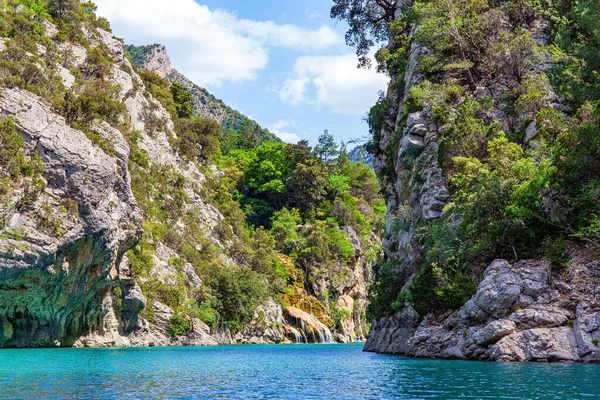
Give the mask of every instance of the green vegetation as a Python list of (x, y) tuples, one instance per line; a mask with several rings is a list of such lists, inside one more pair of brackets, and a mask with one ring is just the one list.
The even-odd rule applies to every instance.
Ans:
[[(149, 106), (140, 112), (147, 133), (152, 139), (164, 134), (179, 157), (179, 166), (155, 164), (142, 143), (143, 134), (135, 130), (124, 103), (122, 89), (112, 75), (117, 62), (111, 50), (91, 39), (95, 28), (110, 30), (106, 20), (95, 17), (96, 5), (75, 0), (0, 0), (0, 36), (6, 37), (6, 49), (0, 52), (0, 86), (22, 88), (36, 94), (108, 155), (115, 156), (116, 146), (110, 127), (121, 131), (130, 147), (129, 171), (133, 193), (143, 213), (144, 234), (137, 246), (126, 253), (130, 268), (148, 301), (142, 317), (156, 322), (155, 307), (160, 302), (174, 310), (168, 333), (175, 338), (191, 330), (196, 317), (211, 326), (229, 327), (234, 334), (244, 328), (253, 318), (258, 307), (271, 297), (283, 304), (294, 305), (309, 311), (318, 310), (318, 317), (329, 326), (341, 329), (342, 322), (352, 317), (348, 311), (337, 308), (337, 299), (352, 275), (358, 256), (376, 260), (379, 250), (372, 236), (383, 229), (385, 208), (374, 173), (363, 163), (353, 163), (326, 130), (313, 150), (305, 141), (292, 146), (281, 142), (255, 122), (226, 107), (197, 86), (172, 82), (144, 69), (137, 71), (145, 86)], [(32, 203), (45, 188), (41, 161), (17, 132), (13, 119), (0, 119), (0, 212), (19, 205), (9, 204), (15, 191), (24, 188), (23, 206)], [(80, 212), (71, 200), (56, 204), (48, 202), (39, 206), (39, 230), (57, 238), (65, 234), (64, 219)], [(195, 113), (194, 104), (207, 98), (216, 116), (222, 110), (226, 117), (223, 125)], [(168, 266), (174, 272), (167, 281), (156, 276), (156, 257), (166, 246), (170, 252)], [(63, 42), (81, 45), (88, 57), (79, 61)], [(144, 49), (129, 46), (129, 55), (134, 62), (142, 62)], [(114, 287), (115, 305), (122, 307), (122, 288)], [(75, 77), (67, 89), (63, 82), (64, 68)], [(24, 237), (21, 231), (2, 233), (19, 242)], [(50, 38), (46, 20), (55, 24), (59, 32)], [(214, 206), (224, 218), (210, 225)], [(119, 67), (126, 73), (133, 72), (126, 64)], [(139, 80), (133, 79), (134, 90), (140, 90)]]
[[(223, 133), (217, 122), (194, 115), (190, 93), (180, 84), (171, 84), (154, 73), (142, 70), (140, 74), (149, 92), (170, 112), (175, 125), (170, 140), (174, 148), (190, 162), (195, 163), (208, 179), (201, 189), (173, 170), (149, 164), (148, 155), (138, 148), (136, 134), (129, 135), (131, 150), (130, 169), (134, 194), (145, 213), (145, 238), (138, 247), (129, 253), (132, 269), (138, 275), (149, 280), (155, 241), (160, 241), (176, 251), (178, 256), (171, 264), (180, 270), (188, 262), (203, 281), (202, 289), (197, 292), (186, 290), (181, 283), (165, 287), (158, 282), (143, 285), (144, 292), (151, 302), (159, 301), (170, 306), (183, 316), (198, 318), (211, 325), (226, 326), (236, 333), (252, 320), (256, 308), (272, 296), (292, 305), (301, 300), (301, 296), (288, 296), (298, 288), (297, 275), (306, 272), (299, 289), (315, 296), (313, 285), (325, 278), (331, 282), (330, 292), (339, 295), (336, 288), (348, 275), (348, 266), (356, 256), (345, 227), (351, 228), (360, 238), (364, 251), (374, 258), (378, 251), (370, 239), (373, 232), (382, 229), (385, 206), (379, 194), (379, 185), (373, 172), (364, 164), (351, 163), (346, 152), (340, 153), (332, 136), (325, 132), (314, 151), (304, 141), (294, 146), (272, 141), (249, 123), (245, 125), (236, 133)], [(225, 247), (230, 260), (224, 261), (221, 255), (223, 251), (202, 227), (200, 216), (186, 211), (190, 192), (195, 192), (218, 208), (225, 218), (212, 231)], [(213, 160), (226, 175), (220, 175), (205, 166), (207, 160)], [(174, 321), (173, 333), (181, 333), (179, 321)], [(179, 220), (186, 226), (182, 231), (175, 226)], [(328, 312), (337, 312), (327, 301)]]
[[(403, 292), (408, 277), (402, 273), (407, 268), (395, 259), (377, 269), (369, 315), (378, 318), (408, 302), (422, 315), (432, 311), (458, 308), (471, 296), (486, 264), (494, 258), (520, 259), (545, 255), (555, 268), (565, 268), (569, 263), (568, 241), (580, 238), (599, 249), (600, 179), (600, 83), (597, 72), (600, 65), (600, 8), (596, 2), (532, 1), (424, 0), (399, 10), (396, 2), (386, 1), (334, 1), (332, 16), (347, 21), (351, 27), (346, 38), (362, 58), (378, 41), (390, 39), (392, 44), (377, 53), (378, 70), (387, 72), (402, 82), (408, 59), (408, 49), (416, 42), (430, 49), (418, 57), (418, 71), (423, 77), (419, 84), (411, 88), (405, 108), (399, 111), (401, 118), (430, 104), (434, 122), (444, 129), (438, 156), (452, 198), (441, 218), (432, 224), (419, 223), (419, 236), (425, 255), (415, 277)], [(377, 154), (395, 160), (400, 137), (396, 136), (383, 150), (379, 146), (382, 128), (389, 131), (396, 117), (387, 98), (382, 97), (367, 117), (374, 140), (368, 147)], [(481, 89), (502, 77), (505, 84), (504, 93), (482, 95)], [(380, 179), (393, 184), (397, 178), (391, 165), (381, 171)], [(391, 87), (401, 96), (405, 94), (403, 82)], [(541, 20), (549, 21), (547, 29), (532, 23)], [(560, 96), (562, 105), (556, 106), (552, 90)], [(501, 124), (493, 113), (504, 110)], [(394, 22), (392, 16), (402, 10), (402, 17)], [(548, 47), (540, 41), (541, 37), (548, 38)], [(419, 172), (416, 165), (413, 170), (414, 180)], [(525, 137), (525, 131), (533, 132), (533, 137)], [(542, 68), (548, 58), (553, 64)], [(411, 160), (403, 160), (412, 169)]]

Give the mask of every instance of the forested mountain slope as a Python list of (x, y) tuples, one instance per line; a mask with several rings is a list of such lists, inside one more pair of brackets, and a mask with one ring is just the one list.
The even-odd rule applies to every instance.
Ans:
[(242, 136), (248, 140), (252, 140), (258, 143), (264, 139), (278, 141), (278, 138), (266, 129), (262, 128), (259, 124), (237, 111), (228, 106), (222, 101), (217, 99), (204, 88), (197, 85), (185, 76), (172, 67), (166, 48), (162, 45), (154, 44), (155, 45), (140, 46), (128, 45), (126, 49), (132, 62), (139, 68), (155, 72), (161, 77), (180, 84), (192, 94), (192, 102), (196, 114), (204, 118), (212, 119), (220, 123), (225, 135), (233, 135), (232, 140), (237, 140), (238, 136)]
[(375, 154), (374, 165), (387, 199), (387, 216), (384, 246), (387, 262), (378, 265), (371, 291), (370, 318), (377, 321), (366, 345), (366, 350), (432, 357), (482, 359), (514, 361), (599, 361), (600, 329), (597, 299), (600, 235), (600, 83), (597, 72), (600, 65), (600, 8), (597, 1), (435, 0), (396, 1), (334, 0), (331, 16), (349, 22), (348, 43), (356, 46), (361, 65), (369, 65), (369, 52), (376, 42), (388, 42), (376, 54), (376, 67), (392, 78), (387, 92), (372, 109), (369, 116), (373, 140), (368, 146)]
[(71, 0), (0, 0), (0, 347), (73, 346), (188, 345), (340, 340), (347, 341), (366, 333), (366, 287), (371, 276), (371, 263), (379, 256), (378, 233), (383, 226), (384, 207), (376, 177), (365, 164), (351, 163), (328, 136), (313, 150), (305, 143), (290, 145), (268, 139), (267, 135), (230, 135), (215, 121), (198, 115), (193, 106), (194, 96), (181, 84), (170, 83), (152, 71), (138, 70), (129, 60), (121, 42), (111, 34), (108, 21), (96, 17), (94, 3)]

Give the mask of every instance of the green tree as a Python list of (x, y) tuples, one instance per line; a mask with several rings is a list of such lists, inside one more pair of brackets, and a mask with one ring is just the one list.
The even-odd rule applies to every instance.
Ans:
[(338, 145), (335, 141), (333, 135), (329, 134), (328, 130), (325, 130), (323, 134), (319, 136), (318, 145), (314, 149), (315, 154), (326, 164), (330, 162), (335, 159), (335, 157), (339, 155)]
[(170, 89), (175, 105), (178, 117), (184, 119), (189, 119), (194, 115), (193, 98), (192, 94), (179, 82), (173, 82)]
[(211, 119), (193, 118), (191, 119), (181, 119), (176, 121), (175, 127), (178, 137), (176, 143), (179, 152), (190, 159), (194, 160), (201, 156), (206, 159), (212, 159), (218, 154), (219, 144), (219, 138), (221, 134), (221, 127), (217, 122)]
[(272, 224), (271, 231), (275, 238), (279, 248), (288, 251), (295, 249), (300, 238), (298, 232), (298, 225), (300, 225), (301, 221), (299, 210), (295, 208), (291, 209), (291, 210), (285, 207), (280, 210), (282, 211), (275, 212), (272, 218)]
[(368, 55), (370, 48), (376, 44), (387, 40), (389, 33), (389, 25), (394, 19), (395, 14), (398, 9), (398, 2), (395, 0), (334, 0), (334, 4), (331, 9), (331, 18), (340, 20), (348, 23), (349, 29), (345, 36), (347, 45), (356, 47), (356, 52), (359, 58), (359, 66), (364, 67), (371, 67), (371, 61)]
[(54, 17), (60, 18), (70, 11), (74, 10), (78, 6), (79, 1), (75, 0), (48, 0), (48, 10), (50, 14)]
[(287, 183), (290, 190), (291, 202), (297, 207), (306, 212), (313, 210), (324, 198), (329, 182), (328, 172), (324, 165), (317, 159), (309, 159), (302, 163), (297, 164)]
[(268, 296), (267, 287), (261, 275), (246, 267), (234, 265), (227, 266), (215, 266), (210, 272), (207, 282), (213, 293), (214, 297), (214, 308), (218, 312), (221, 322), (224, 326), (228, 327), (235, 333), (242, 329), (245, 325), (251, 321), (257, 307), (265, 302)]

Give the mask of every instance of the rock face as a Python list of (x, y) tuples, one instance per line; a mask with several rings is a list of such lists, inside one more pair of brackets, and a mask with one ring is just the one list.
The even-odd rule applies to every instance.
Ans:
[[(486, 269), (475, 295), (457, 311), (420, 317), (407, 301), (402, 310), (374, 322), (364, 349), (368, 351), (426, 357), (509, 361), (571, 361), (594, 362), (599, 360), (598, 339), (597, 311), (595, 288), (600, 283), (594, 272), (599, 267), (588, 257), (580, 257), (567, 278), (551, 271), (548, 261), (522, 261), (512, 264), (504, 260), (496, 260)], [(397, 260), (406, 288), (423, 264), (424, 250), (418, 239), (419, 228), (441, 217), (451, 198), (447, 186), (447, 180), (438, 161), (444, 128), (434, 122), (431, 102), (421, 109), (408, 114), (405, 106), (413, 87), (421, 82), (418, 66), (418, 57), (431, 52), (413, 40), (407, 60), (406, 72), (399, 76), (392, 76), (385, 99), (387, 112), (375, 136), (377, 148), (373, 163), (387, 200), (387, 216), (384, 249), (387, 259)], [(476, 99), (492, 99), (494, 104), (484, 117), (486, 124), (497, 122), (507, 130), (519, 124), (523, 125), (524, 142), (534, 147), (539, 132), (531, 115), (512, 116), (501, 98), (512, 84), (503, 73), (481, 86), (465, 90)], [(531, 37), (541, 46), (548, 45), (547, 24), (537, 20), (528, 27)], [(547, 87), (547, 104), (558, 110), (563, 106), (551, 87)], [(542, 70), (548, 68), (547, 61), (536, 61), (535, 69)], [(413, 3), (400, 0), (396, 18), (400, 18), (402, 7)]]
[(417, 315), (406, 309), (378, 322), (374, 327), (365, 349), (371, 351), (403, 354), (420, 357), (506, 361), (561, 361), (600, 362), (600, 350), (597, 345), (600, 338), (600, 309), (597, 303), (597, 288), (600, 283), (598, 272), (600, 265), (597, 260), (592, 263), (576, 260), (568, 278), (551, 271), (549, 263), (544, 261), (522, 261), (512, 265), (503, 260), (496, 260), (488, 268), (476, 294), (459, 310), (450, 314), (440, 316), (428, 315), (419, 324)]
[[(21, 207), (18, 197), (13, 203), (17, 206), (4, 211), (8, 225), (23, 232), (22, 240), (6, 239), (0, 240), (0, 276), (3, 280), (0, 290), (2, 346), (12, 346), (69, 344), (79, 336), (101, 328), (104, 309), (103, 302), (113, 287), (113, 281), (120, 279), (120, 267), (124, 252), (133, 246), (141, 235), (141, 217), (130, 188), (127, 167), (129, 148), (123, 136), (115, 136), (115, 157), (109, 156), (97, 147), (81, 132), (70, 128), (63, 119), (29, 92), (16, 89), (5, 89), (2, 94), (0, 108), (2, 115), (14, 117), (18, 131), (29, 146), (41, 156), (45, 166), (46, 189), (33, 204)], [(43, 221), (51, 218), (64, 234), (59, 236), (40, 227)], [(78, 212), (60, 216), (56, 208), (67, 202), (77, 204)], [(35, 293), (26, 289), (30, 284), (40, 288)], [(128, 291), (135, 291), (135, 285), (131, 285)]]
[[(106, 152), (84, 132), (73, 128), (43, 99), (25, 90), (3, 87), (0, 93), (0, 116), (13, 118), (18, 134), (24, 138), (26, 152), (38, 154), (44, 166), (43, 185), (33, 200), (24, 188), (15, 190), (6, 201), (0, 202), (1, 227), (17, 234), (0, 234), (0, 347), (88, 346), (93, 347), (128, 346), (215, 345), (230, 333), (212, 336), (209, 327), (198, 319), (191, 319), (188, 331), (176, 338), (170, 337), (169, 328), (174, 310), (158, 301), (149, 302), (139, 285), (147, 282), (132, 274), (130, 262), (124, 253), (136, 246), (142, 235), (142, 214), (132, 193), (129, 159), (130, 147), (123, 133), (105, 122), (95, 121), (90, 128), (91, 133), (111, 143), (115, 151)], [(122, 43), (105, 30), (85, 30), (84, 34), (90, 49), (66, 41), (58, 44), (58, 49), (68, 55), (71, 68), (86, 68), (88, 51), (100, 45), (113, 62), (107, 79), (117, 85), (120, 97), (127, 110), (126, 120), (139, 135), (136, 145), (147, 153), (149, 163), (176, 170), (195, 185), (187, 188), (190, 208), (199, 218), (205, 231), (211, 232), (224, 217), (198, 193), (205, 179), (194, 164), (183, 162), (169, 142), (168, 133), (174, 129), (169, 113), (151, 96), (125, 56)], [(184, 265), (179, 273), (168, 262), (175, 254), (161, 243), (157, 243), (151, 278), (165, 285), (182, 278), (190, 291), (201, 287), (202, 281), (190, 265)], [(261, 309), (272, 328), (259, 332), (248, 331), (249, 340), (260, 335), (265, 343), (281, 341), (281, 307), (271, 301)], [(75, 83), (74, 75), (60, 64), (55, 68), (66, 89)], [(156, 48), (155, 67), (166, 74), (171, 72), (168, 58), (160, 58), (161, 49)], [(162, 121), (162, 127), (157, 131), (149, 126), (149, 120)], [(143, 311), (153, 314), (151, 322), (139, 315)], [(57, 32), (55, 27), (48, 22), (48, 31)], [(46, 49), (39, 45), (39, 55), (46, 54)]]
[[(159, 44), (152, 44), (154, 45), (145, 46), (139, 49), (143, 49), (138, 57), (134, 57), (134, 62), (144, 65), (146, 69), (153, 71), (163, 78), (167, 78), (172, 72), (171, 63), (170, 58), (165, 47)], [(135, 47), (129, 47), (130, 50), (135, 50)]]

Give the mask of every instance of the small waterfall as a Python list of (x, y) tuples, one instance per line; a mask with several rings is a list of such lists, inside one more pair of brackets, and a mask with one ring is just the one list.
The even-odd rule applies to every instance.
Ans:
[(328, 329), (325, 325), (325, 342), (328, 343), (333, 343), (334, 341), (333, 335), (329, 328)]
[(319, 343), (332, 343), (334, 342), (333, 335), (329, 328), (324, 324), (319, 321), (319, 326), (320, 328), (318, 332), (319, 339)]
[(308, 339), (306, 335), (306, 332), (304, 322), (301, 318), (300, 320), (301, 324), (301, 328), (300, 332), (301, 332), (303, 339), (302, 343), (309, 343)]
[[(284, 322), (288, 330), (288, 336), (290, 333), (293, 335), (295, 343), (309, 343), (313, 342), (318, 343), (334, 343), (334, 338), (331, 330), (314, 315), (306, 313), (300, 310), (293, 309), (295, 314), (290, 314), (291, 320)], [(310, 335), (311, 337), (310, 342), (308, 336)]]
[(294, 335), (295, 343), (301, 343), (302, 339), (302, 338), (298, 333), (298, 331), (294, 329), (293, 331), (292, 331)]

